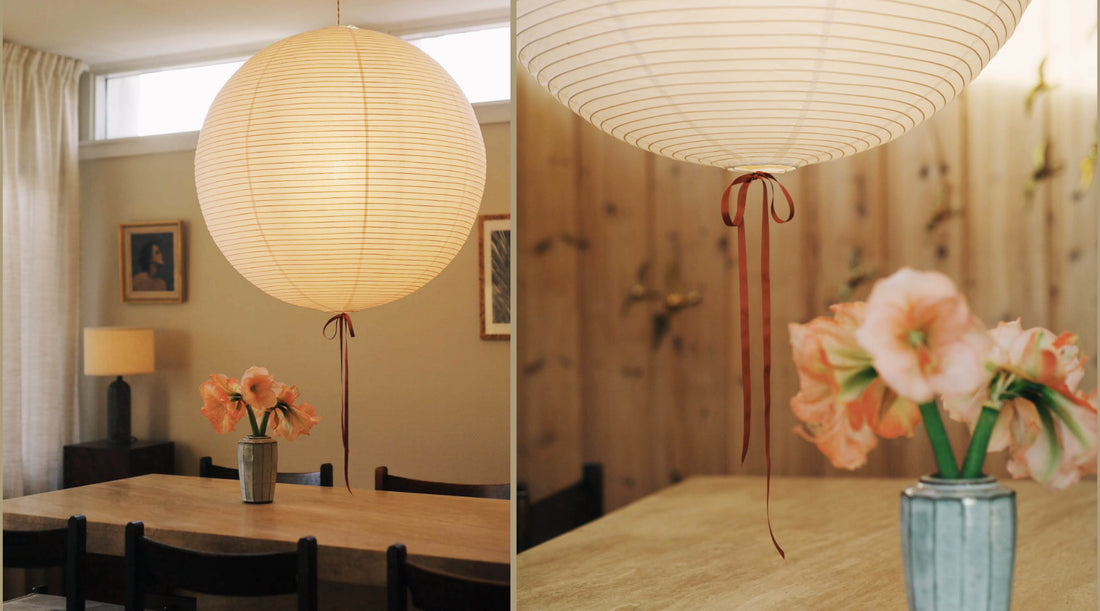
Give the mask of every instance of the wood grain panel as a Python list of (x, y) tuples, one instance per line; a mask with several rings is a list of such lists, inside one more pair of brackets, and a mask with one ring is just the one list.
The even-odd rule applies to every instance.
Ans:
[(653, 258), (651, 178), (654, 158), (646, 152), (609, 137), (584, 122), (580, 132), (581, 153), (578, 204), (582, 239), (589, 245), (580, 256), (581, 340), (584, 366), (582, 384), (586, 457), (604, 464), (605, 503), (613, 508), (656, 488), (663, 461), (657, 435), (657, 415), (650, 388), (650, 376), (653, 371), (647, 308), (623, 309), (623, 302), (641, 264)]
[[(657, 375), (651, 375), (654, 401), (662, 418), (659, 429), (666, 434), (659, 444), (666, 449), (667, 471), (661, 474), (662, 483), (677, 482), (687, 473), (726, 473), (731, 448), (726, 439), (730, 420), (740, 414), (726, 398), (732, 372), (723, 371), (714, 365), (729, 362), (729, 326), (737, 324), (730, 312), (735, 303), (728, 294), (728, 276), (733, 272), (734, 233), (721, 222), (719, 201), (716, 197), (731, 179), (721, 170), (654, 157), (654, 200), (655, 252), (648, 283), (654, 292), (650, 317), (657, 321), (661, 311), (667, 311), (668, 330), (653, 348)], [(695, 290), (700, 300), (697, 305), (670, 308), (667, 299), (688, 298)]]
[(572, 113), (540, 90), (529, 75), (521, 71), (517, 75), (517, 147), (525, 152), (517, 158), (517, 201), (523, 202), (523, 210), (514, 221), (517, 228), (517, 309), (524, 314), (516, 320), (517, 438), (517, 480), (528, 484), (533, 497), (540, 498), (579, 479), (583, 462), (582, 427), (580, 325), (580, 254), (584, 247), (577, 221), (580, 209), (576, 206), (578, 167), (576, 130)]

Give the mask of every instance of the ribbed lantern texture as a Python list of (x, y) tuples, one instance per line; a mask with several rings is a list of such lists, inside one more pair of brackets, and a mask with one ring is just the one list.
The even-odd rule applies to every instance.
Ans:
[(458, 86), (437, 63), (413, 45), (385, 34), (344, 26), (334, 26), (290, 37), (266, 48), (243, 65), (215, 98), (201, 132), (194, 162), (199, 203), (212, 238), (231, 264), (250, 282), (281, 301), (329, 312), (351, 312), (397, 300), (420, 288), (448, 265), (468, 236), (478, 210), (484, 186), (485, 154), (480, 129), (471, 107)]
[(946, 105), (976, 76), (1011, 35), (1029, 0), (772, 0), (751, 2), (722, 0), (517, 0), (516, 43), (520, 61), (544, 88), (588, 122), (625, 142), (667, 157), (720, 168), (780, 172), (857, 153), (897, 138)]

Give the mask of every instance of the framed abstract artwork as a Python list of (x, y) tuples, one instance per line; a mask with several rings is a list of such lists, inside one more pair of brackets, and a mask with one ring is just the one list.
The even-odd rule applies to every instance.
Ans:
[(182, 221), (164, 221), (126, 224), (119, 225), (121, 301), (125, 303), (181, 303), (183, 299), (184, 273), (182, 251)]
[(479, 215), (478, 225), (479, 245), (479, 271), (481, 338), (489, 340), (506, 340), (510, 338), (511, 313), (511, 225), (509, 214)]

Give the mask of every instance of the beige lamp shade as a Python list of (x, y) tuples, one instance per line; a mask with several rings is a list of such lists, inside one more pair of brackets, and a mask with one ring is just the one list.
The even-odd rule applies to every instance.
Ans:
[(732, 169), (780, 172), (857, 153), (897, 138), (944, 107), (976, 76), (1011, 35), (1029, 0), (764, 0), (732, 2), (728, 0), (516, 0), (516, 46), (519, 60), (544, 88), (588, 122), (621, 140), (661, 155), (695, 163)]
[(417, 47), (388, 35), (346, 26), (334, 26), (289, 37), (265, 49), (245, 63), (216, 96), (201, 131), (195, 158), (195, 178), (202, 213), (213, 239), (234, 268), (257, 287), (284, 302), (329, 312), (349, 312), (392, 302), (420, 288), (447, 266), (470, 234), (484, 189), (485, 153), (480, 129), (470, 104), (447, 72)]
[(146, 328), (90, 327), (84, 329), (84, 375), (101, 376), (119, 376), (152, 373), (155, 369), (154, 344), (154, 330)]

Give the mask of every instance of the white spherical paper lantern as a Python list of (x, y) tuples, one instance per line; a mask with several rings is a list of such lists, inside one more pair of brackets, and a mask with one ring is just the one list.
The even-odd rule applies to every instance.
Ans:
[(517, 0), (516, 44), (519, 60), (544, 88), (588, 122), (621, 140), (666, 157), (729, 169), (780, 172), (857, 153), (892, 140), (922, 122), (953, 99), (980, 71), (1011, 35), (1029, 0), (821, 0), (733, 2), (726, 0)]
[(328, 312), (350, 312), (391, 302), (420, 288), (447, 266), (470, 234), (484, 188), (485, 154), (480, 128), (468, 101), (450, 76), (419, 48), (392, 36), (346, 26), (333, 26), (293, 36), (271, 45), (246, 62), (216, 96), (203, 125), (195, 157), (195, 175), (199, 201), (206, 224), (218, 248), (246, 279), (272, 296), (289, 303)]

